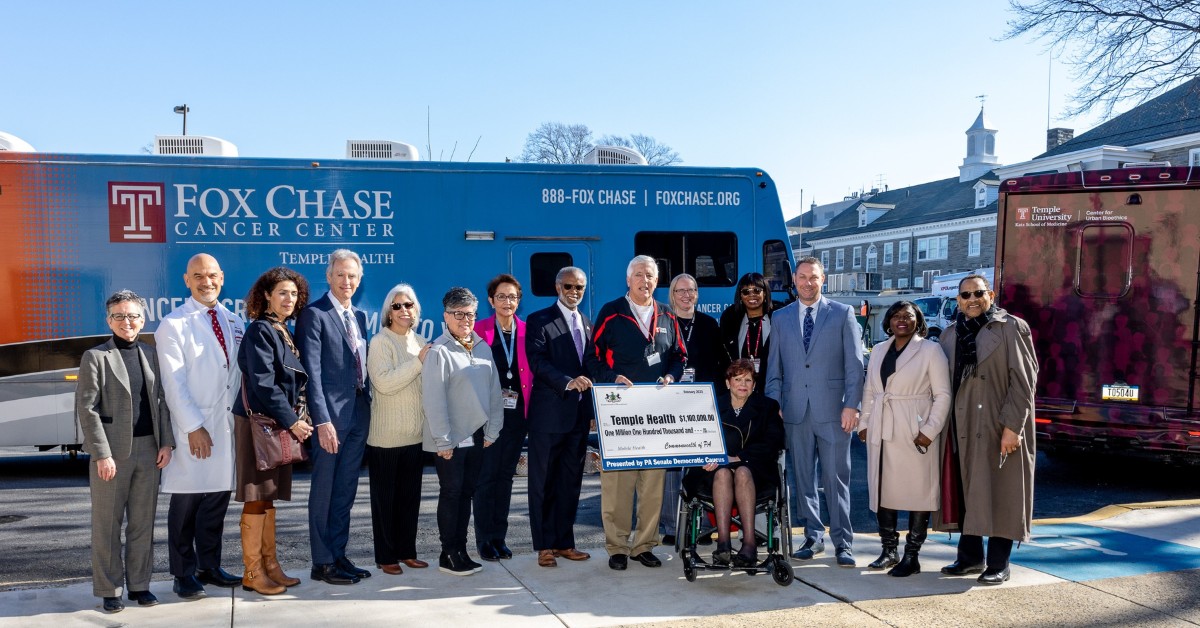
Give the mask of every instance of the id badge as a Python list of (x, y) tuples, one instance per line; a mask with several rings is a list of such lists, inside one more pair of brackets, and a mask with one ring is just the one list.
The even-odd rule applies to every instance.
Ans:
[(515, 390), (510, 388), (502, 389), (503, 407), (504, 409), (508, 410), (517, 409), (518, 395)]
[(684, 368), (680, 382), (686, 383), (690, 383), (695, 381), (696, 368)]
[(646, 356), (647, 364), (652, 366), (658, 364), (661, 360), (661, 356), (657, 351)]
[(760, 372), (760, 358), (751, 358), (750, 360), (752, 364), (754, 371), (756, 374)]

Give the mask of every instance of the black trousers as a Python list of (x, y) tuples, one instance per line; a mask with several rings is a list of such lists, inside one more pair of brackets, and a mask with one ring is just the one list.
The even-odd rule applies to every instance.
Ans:
[(220, 567), (224, 523), (231, 495), (229, 491), (206, 493), (171, 494), (168, 513), (168, 544), (170, 573), (176, 577), (193, 576), (198, 569), (210, 569)]
[(548, 549), (569, 549), (575, 547), (574, 527), (581, 491), (583, 466), (587, 447), (587, 428), (562, 433), (530, 432), (528, 452), (528, 498), (530, 525), (534, 550), (538, 551)]
[(420, 504), (423, 466), (423, 453), (421, 443), (393, 448), (386, 448), (367, 446), (366, 450), (370, 483), (370, 495), (375, 561), (382, 565), (396, 564), (401, 560), (416, 558), (416, 537)]
[(482, 451), (482, 463), (474, 497), (474, 525), (477, 544), (489, 541), (502, 541), (506, 539), (514, 475), (527, 434), (527, 424), (519, 409), (505, 412), (505, 423), (496, 442)]
[[(988, 538), (986, 557), (986, 564), (988, 568), (1001, 569), (1008, 565), (1014, 540), (993, 536)], [(977, 564), (985, 561), (983, 536), (965, 535), (960, 536), (957, 552), (957, 557), (960, 564)]]
[(437, 514), (437, 519), (442, 552), (466, 552), (467, 530), (470, 521), (472, 501), (482, 462), (483, 429), (479, 429), (473, 436), (474, 445), (470, 447), (456, 447), (449, 461), (438, 455), (435, 464), (440, 486)]

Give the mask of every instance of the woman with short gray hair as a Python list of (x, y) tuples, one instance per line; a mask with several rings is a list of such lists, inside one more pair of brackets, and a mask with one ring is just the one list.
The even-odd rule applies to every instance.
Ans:
[(440, 486), (437, 516), (442, 551), (439, 560), (439, 571), (463, 577), (482, 570), (482, 565), (472, 560), (466, 550), (467, 534), (473, 496), (482, 461), (481, 449), (490, 446), (498, 439), (503, 423), (503, 405), (499, 380), (490, 348), (473, 329), (478, 303), (477, 298), (466, 288), (456, 287), (449, 290), (443, 298), (444, 333), (432, 343), (423, 367), (422, 400), (425, 416), (423, 443), (425, 451), (436, 452), (435, 466)]

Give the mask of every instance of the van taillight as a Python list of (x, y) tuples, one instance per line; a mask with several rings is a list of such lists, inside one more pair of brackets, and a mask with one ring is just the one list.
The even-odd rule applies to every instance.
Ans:
[(1035, 423), (1038, 424), (1049, 424), (1052, 422), (1050, 419), (1040, 418), (1035, 418)]

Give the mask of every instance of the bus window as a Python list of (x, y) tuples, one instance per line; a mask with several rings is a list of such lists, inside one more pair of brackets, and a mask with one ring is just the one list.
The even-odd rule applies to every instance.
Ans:
[(763, 244), (763, 273), (768, 285), (773, 292), (791, 292), (793, 284), (792, 270), (789, 262), (787, 244), (780, 240), (769, 240)]
[(731, 232), (640, 232), (635, 235), (634, 249), (636, 253), (655, 257), (659, 267), (659, 287), (666, 287), (677, 273), (689, 273), (695, 277), (699, 287), (727, 287), (735, 285), (738, 278), (737, 251), (737, 236)]
[(1079, 233), (1075, 282), (1075, 290), (1079, 296), (1097, 298), (1120, 298), (1130, 290), (1132, 271), (1132, 247), (1133, 233), (1131, 225), (1108, 223), (1084, 226)]
[(562, 268), (574, 265), (572, 256), (568, 253), (560, 252), (538, 252), (530, 255), (530, 290), (534, 296), (545, 297), (543, 296), (556, 297), (555, 279)]

